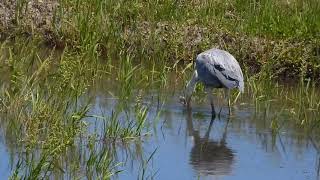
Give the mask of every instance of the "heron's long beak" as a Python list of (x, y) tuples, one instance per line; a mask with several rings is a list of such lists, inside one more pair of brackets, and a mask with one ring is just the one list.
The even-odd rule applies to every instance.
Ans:
[(184, 96), (180, 96), (179, 98), (179, 102), (184, 105), (186, 105), (186, 98)]
[(191, 98), (190, 94), (189, 96), (185, 93), (184, 92), (184, 96), (180, 96), (179, 99), (180, 103), (184, 105), (185, 106), (190, 107)]
[(191, 96), (187, 96), (186, 94), (185, 99), (187, 108), (188, 107), (190, 107), (191, 103), (190, 105), (191, 100)]
[(189, 108), (191, 107), (190, 103), (191, 101), (192, 91), (193, 93), (196, 84), (198, 80), (197, 71), (195, 71), (190, 81), (188, 82), (184, 91), (184, 95), (183, 100), (185, 105)]

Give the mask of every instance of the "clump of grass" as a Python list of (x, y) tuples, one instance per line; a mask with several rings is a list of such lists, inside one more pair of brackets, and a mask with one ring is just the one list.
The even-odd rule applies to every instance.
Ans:
[(136, 118), (136, 120), (131, 119), (131, 117), (127, 116), (125, 120), (119, 117), (119, 114), (115, 114), (115, 112), (114, 111), (111, 115), (110, 120), (106, 121), (105, 122), (105, 126), (104, 130), (105, 134), (104, 136), (106, 139), (110, 139), (113, 141), (118, 141), (116, 140), (125, 141), (130, 139), (134, 139), (145, 135), (148, 133), (143, 133), (143, 128), (146, 121), (146, 117), (147, 113), (146, 109), (142, 109), (137, 113)]
[(270, 127), (275, 130), (281, 128), (286, 125), (291, 124), (295, 124), (297, 127), (307, 129), (310, 133), (312, 128), (313, 129), (319, 125), (319, 121), (317, 117), (319, 116), (319, 106), (320, 100), (318, 97), (317, 87), (314, 81), (312, 83), (310, 79), (306, 81), (303, 79), (300, 80), (298, 85), (290, 85), (282, 84), (273, 80), (272, 77), (266, 78), (259, 78), (253, 77), (248, 79), (247, 87), (250, 97), (255, 105), (256, 112), (263, 112), (264, 119), (270, 120)]
[(134, 66), (131, 61), (133, 60), (128, 56), (125, 58), (127, 59), (120, 62), (119, 69), (117, 75), (117, 83), (119, 87), (120, 91), (119, 98), (123, 100), (127, 99), (132, 96), (132, 92), (139, 84), (139, 82), (136, 82), (135, 79), (135, 75), (138, 70), (139, 72), (139, 65)]
[(97, 72), (96, 64), (87, 65), (83, 66), (83, 62), (87, 60), (87, 54), (80, 55), (66, 49), (58, 55), (54, 54), (55, 50), (49, 51), (51, 53), (45, 53), (38, 49), (39, 42), (31, 40), (22, 42), (18, 40), (15, 42), (5, 42), (1, 47), (2, 54), (1, 55), (1, 70), (6, 72), (9, 75), (3, 80), (5, 83), (0, 92), (1, 104), (0, 106), (1, 118), (6, 138), (14, 139), (14, 144), (10, 146), (25, 152), (20, 155), (17, 160), (17, 168), (13, 173), (13, 178), (24, 178), (28, 179), (47, 178), (53, 175), (53, 172), (59, 171), (60, 173), (64, 171), (61, 164), (56, 160), (62, 158), (64, 153), (68, 151), (76, 142), (78, 137), (82, 132), (85, 125), (83, 121), (90, 107), (84, 102), (78, 103), (79, 99), (93, 82), (93, 78)]
[(115, 163), (111, 153), (112, 153), (109, 148), (105, 146), (101, 146), (101, 147), (97, 144), (95, 138), (91, 138), (88, 143), (89, 151), (89, 156), (87, 161), (86, 162), (86, 175), (88, 179), (95, 177), (95, 178), (104, 179), (110, 179), (110, 177), (116, 174), (122, 172), (120, 171), (115, 169), (122, 163)]

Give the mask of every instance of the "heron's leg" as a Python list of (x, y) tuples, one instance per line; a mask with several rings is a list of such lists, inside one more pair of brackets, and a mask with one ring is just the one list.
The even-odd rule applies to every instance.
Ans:
[(220, 142), (221, 143), (225, 143), (226, 138), (227, 134), (227, 130), (230, 119), (230, 115), (227, 120), (227, 123), (226, 123), (222, 138)]
[(222, 108), (221, 106), (218, 114), (218, 118), (221, 119), (221, 116)]
[(231, 102), (230, 97), (230, 89), (227, 90), (228, 106), (229, 110), (229, 115), (231, 115), (231, 105), (230, 100)]
[(207, 131), (204, 137), (205, 140), (208, 141), (210, 132), (214, 121), (215, 119), (215, 115), (212, 115), (210, 123)]
[(190, 104), (191, 96), (195, 88), (196, 83), (199, 81), (197, 71), (195, 70), (190, 81), (187, 83), (185, 91), (185, 98), (187, 107), (190, 108)]
[(225, 89), (225, 98), (227, 99), (228, 103), (228, 105), (229, 115), (231, 115), (231, 106), (230, 93), (230, 89)]
[(216, 112), (215, 114), (214, 100), (213, 102), (212, 88), (210, 87), (206, 87), (205, 90), (208, 95), (208, 96), (210, 103), (212, 111), (212, 115), (215, 116)]

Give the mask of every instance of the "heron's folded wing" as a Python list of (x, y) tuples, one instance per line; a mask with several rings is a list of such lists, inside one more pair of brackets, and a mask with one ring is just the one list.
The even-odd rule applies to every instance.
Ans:
[(229, 67), (228, 69), (222, 66), (223, 65), (216, 64), (212, 64), (211, 63), (210, 68), (211, 73), (215, 74), (215, 75), (225, 87), (231, 89), (229, 88), (234, 88), (239, 87), (239, 78), (237, 74), (236, 69), (235, 71), (231, 70), (227, 70), (231, 68)]

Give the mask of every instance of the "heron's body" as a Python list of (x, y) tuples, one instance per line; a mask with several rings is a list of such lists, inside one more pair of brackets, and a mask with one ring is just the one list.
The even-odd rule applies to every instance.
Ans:
[(196, 63), (196, 69), (198, 76), (199, 80), (204, 83), (205, 86), (216, 88), (228, 88), (226, 89), (238, 88), (241, 92), (244, 89), (243, 76), (241, 69), (238, 63), (234, 57), (229, 53), (225, 51), (218, 49), (211, 49), (201, 53), (197, 56)]
[[(196, 82), (201, 82), (205, 85), (206, 89), (219, 88), (225, 88), (229, 90), (234, 88), (238, 88), (242, 93), (244, 90), (244, 83), (243, 74), (239, 64), (235, 58), (229, 53), (223, 50), (213, 48), (203, 52), (198, 55), (195, 62), (196, 62), (195, 70), (192, 78), (187, 85), (186, 90), (186, 94), (187, 102), (189, 105), (190, 98), (195, 86)], [(210, 101), (214, 111), (212, 96), (210, 91), (209, 93)]]

